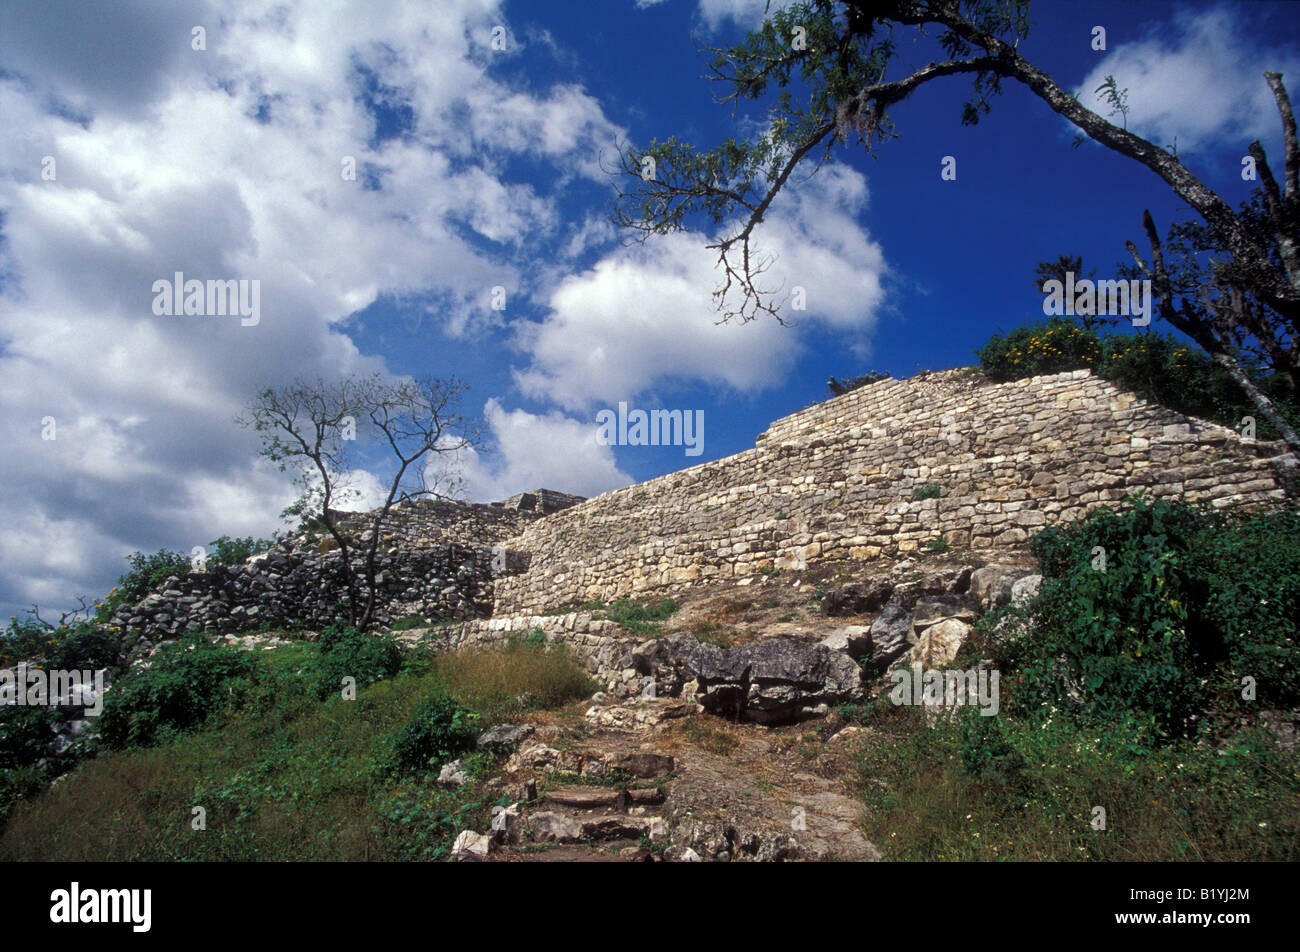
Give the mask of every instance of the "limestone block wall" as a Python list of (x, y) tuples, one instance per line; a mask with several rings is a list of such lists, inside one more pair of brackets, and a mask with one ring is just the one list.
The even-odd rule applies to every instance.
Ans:
[[(575, 602), (642, 594), (829, 561), (901, 557), (942, 536), (950, 545), (983, 548), (1017, 547), (1042, 526), (1073, 520), (1139, 490), (1153, 497), (1183, 496), (1222, 508), (1281, 500), (1291, 460), (1281, 443), (1243, 440), (1235, 431), (1147, 403), (1084, 370), (997, 384), (968, 368), (869, 385), (774, 422), (751, 450), (599, 496), (530, 524), (506, 544), (532, 556), (527, 570), (496, 581), (494, 614), (532, 613)], [(939, 486), (940, 498), (914, 499), (915, 489)]]

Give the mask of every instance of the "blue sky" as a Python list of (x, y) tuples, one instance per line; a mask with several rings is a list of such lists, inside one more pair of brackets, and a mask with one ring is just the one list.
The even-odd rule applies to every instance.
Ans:
[[(719, 278), (703, 232), (676, 235), (633, 246), (606, 222), (614, 144), (675, 136), (705, 147), (756, 126), (762, 106), (736, 117), (714, 105), (699, 46), (731, 43), (761, 16), (763, 0), (358, 2), (48, 2), (11, 4), (0, 42), (0, 336), (4, 503), (0, 510), (0, 614), (104, 593), (134, 550), (187, 549), (221, 535), (270, 534), (292, 492), (231, 419), (259, 387), (359, 371), (461, 377), (472, 386), (464, 409), (486, 418), (486, 443), (457, 462), (468, 498), (491, 500), (540, 485), (589, 495), (747, 449), (770, 421), (828, 396), (825, 380), (880, 369), (898, 376), (966, 364), (989, 335), (1041, 316), (1042, 295), (1032, 288), (1034, 263), (1070, 252), (1110, 276), (1149, 207), (1162, 231), (1191, 214), (1151, 171), (1090, 143), (1073, 149), (1074, 129), (1012, 82), (976, 128), (958, 122), (970, 85), (960, 77), (926, 86), (892, 112), (900, 136), (867, 157), (860, 148), (839, 147), (831, 164), (781, 197), (756, 239), (775, 256), (772, 275), (809, 293), (796, 325), (718, 325), (710, 296)], [(1291, 3), (1151, 3), (1034, 3), (1023, 54), (1104, 114), (1092, 91), (1107, 73), (1129, 90), (1129, 128), (1163, 145), (1175, 139), (1188, 167), (1234, 206), (1249, 194), (1239, 162), (1256, 136), (1280, 167), (1280, 126), (1262, 71), (1277, 70), (1300, 89), (1300, 21)], [(181, 270), (191, 277), (260, 279), (263, 311), (255, 328), (231, 318), (159, 317), (150, 312), (152, 282)], [(616, 405), (704, 411), (704, 455), (688, 458), (681, 447), (607, 447), (596, 442), (596, 413)], [(943, 55), (932, 42), (907, 35), (891, 77)], [(361, 468), (353, 479), (368, 501), (378, 483)], [(940, 160), (956, 157), (957, 181), (940, 180)], [(1107, 29), (1107, 50), (1090, 48), (1095, 25)], [(505, 310), (489, 307), (493, 287), (506, 289)], [(40, 439), (47, 416), (58, 423), (56, 440)], [(339, 174), (346, 157), (357, 161), (355, 182)], [(491, 48), (495, 27), (505, 28), (505, 50)]]

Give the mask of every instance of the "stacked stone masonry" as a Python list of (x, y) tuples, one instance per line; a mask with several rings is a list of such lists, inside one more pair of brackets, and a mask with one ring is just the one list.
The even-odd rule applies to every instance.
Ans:
[[(774, 422), (751, 450), (593, 498), (529, 524), (506, 545), (529, 555), (528, 570), (496, 580), (494, 615), (518, 615), (596, 599), (609, 600), (828, 562), (903, 557), (942, 537), (952, 547), (1015, 549), (1044, 526), (1071, 521), (1133, 493), (1207, 501), (1217, 509), (1282, 500), (1294, 467), (1282, 443), (1242, 439), (1235, 431), (1139, 400), (1086, 370), (994, 384), (969, 368), (871, 384)], [(913, 498), (921, 487), (939, 487), (939, 498)]]

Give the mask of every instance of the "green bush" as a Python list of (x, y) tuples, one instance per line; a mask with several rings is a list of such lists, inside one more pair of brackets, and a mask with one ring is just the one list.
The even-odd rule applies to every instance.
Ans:
[(862, 375), (839, 380), (832, 375), (829, 379), (827, 385), (833, 396), (839, 396), (864, 386), (890, 378), (890, 373), (878, 371), (870, 371)]
[(232, 566), (241, 565), (252, 555), (269, 550), (275, 544), (273, 539), (254, 539), (253, 537), (233, 538), (224, 535), (209, 543), (207, 558), (209, 564)]
[(0, 828), (4, 824), (15, 804), (24, 799), (36, 796), (48, 787), (49, 780), (45, 773), (33, 767), (0, 768)]
[(1132, 500), (1122, 511), (1097, 510), (1081, 523), (1044, 530), (1030, 541), (1045, 579), (1029, 607), (1030, 635), (1002, 645), (999, 661), (1015, 673), (1017, 689), (1012, 692), (1022, 713), (1056, 710), (1082, 723), (1134, 724), (1153, 731), (1152, 739), (1195, 735), (1209, 713), (1240, 704), (1241, 677), (1252, 676), (1258, 683), (1258, 706), (1294, 704), (1299, 697), (1300, 519), (1292, 508), (1242, 517), (1171, 502)]
[(9, 668), (22, 661), (43, 661), (56, 647), (62, 636), (58, 631), (38, 622), (33, 618), (20, 618), (13, 616), (0, 635), (0, 667)]
[(200, 726), (211, 716), (238, 702), (234, 681), (244, 680), (241, 691), (259, 670), (248, 652), (214, 645), (201, 637), (190, 641), (165, 644), (152, 658), (149, 668), (130, 672), (120, 677), (106, 694), (98, 725), (102, 741), (110, 748), (149, 746)]
[(97, 631), (89, 624), (82, 624), (75, 627), (61, 640), (52, 647), (48, 655), (48, 668), (60, 670), (97, 670), (103, 668), (116, 669), (123, 664), (122, 648), (118, 637), (108, 633)]
[(1055, 317), (1043, 323), (1016, 328), (1004, 336), (998, 333), (976, 352), (985, 373), (992, 380), (1007, 381), (1086, 368), (1094, 365), (1102, 353), (1096, 333), (1077, 326), (1071, 318)]
[[(1055, 317), (1043, 323), (1018, 328), (1005, 335), (994, 335), (985, 346), (976, 351), (985, 374), (992, 380), (1006, 381), (1085, 368), (1148, 401), (1237, 429), (1245, 416), (1255, 417), (1257, 438), (1274, 439), (1280, 437), (1223, 367), (1204, 351), (1179, 341), (1173, 335), (1148, 332), (1101, 335), (1076, 325), (1071, 318)], [(1244, 369), (1293, 426), (1300, 425), (1300, 407), (1280, 377), (1239, 355)]]
[(182, 577), (190, 571), (191, 565), (189, 557), (178, 552), (161, 549), (156, 553), (148, 556), (138, 551), (128, 556), (129, 569), (105, 598), (96, 603), (95, 622), (105, 623), (121, 605), (135, 605), (172, 575)]
[(49, 755), (54, 734), (55, 712), (45, 706), (5, 705), (0, 707), (0, 769), (10, 769), (34, 766)]
[[(1255, 417), (1257, 438), (1273, 439), (1279, 436), (1225, 369), (1204, 351), (1181, 343), (1170, 334), (1148, 333), (1108, 335), (1102, 342), (1102, 356), (1096, 368), (1099, 375), (1147, 400), (1186, 414), (1217, 422), (1237, 429), (1245, 416)], [(1295, 424), (1300, 420), (1294, 400), (1285, 390), (1279, 377), (1240, 357), (1248, 374), (1271, 399), (1281, 414)]]
[(384, 776), (395, 774), (418, 774), (439, 770), (441, 766), (474, 746), (478, 731), (475, 725), (480, 717), (439, 691), (427, 699), (407, 724), (381, 743), (376, 763), (379, 773)]
[(934, 498), (939, 498), (942, 494), (942, 488), (937, 485), (927, 485), (913, 489), (912, 495), (914, 500), (922, 500)]
[(322, 700), (340, 691), (345, 677), (355, 678), (357, 688), (392, 677), (401, 667), (401, 651), (389, 636), (360, 632), (354, 627), (342, 624), (335, 624), (325, 629), (320, 636), (316, 661), (316, 694)]

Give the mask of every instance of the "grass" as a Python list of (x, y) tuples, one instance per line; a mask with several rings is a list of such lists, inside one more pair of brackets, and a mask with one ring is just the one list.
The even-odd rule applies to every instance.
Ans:
[[(309, 664), (314, 646), (296, 644), (254, 655), (265, 668), (265, 683), (255, 703), (222, 715), (198, 730), (155, 746), (100, 754), (42, 793), (16, 805), (0, 836), (0, 861), (154, 861), (427, 860), (444, 858), (459, 829), (485, 829), (495, 800), (482, 786), (491, 762), (478, 752), (465, 758), (472, 782), (456, 790), (439, 789), (429, 778), (384, 779), (375, 771), (375, 756), (383, 740), (404, 726), (425, 700), (438, 689), (479, 713), (483, 728), (511, 712), (514, 699), (525, 694), (534, 708), (559, 707), (590, 693), (592, 685), (567, 652), (514, 643), (497, 650), (467, 651), (419, 662), (393, 678), (359, 689), (356, 701), (314, 698)], [(206, 829), (193, 829), (199, 807), (205, 812)]]
[[(974, 772), (966, 766), (958, 724), (948, 720), (926, 727), (915, 709), (899, 707), (870, 718), (876, 734), (858, 757), (858, 787), (869, 809), (864, 832), (892, 859), (932, 861), (1247, 861), (1300, 859), (1300, 771), (1294, 758), (1280, 754), (1271, 738), (1248, 731), (1219, 751), (1182, 743), (1154, 751), (1125, 750), (1123, 741), (1098, 730), (1094, 736), (1061, 722), (1041, 729), (1004, 723), (1018, 748), (1039, 754), (990, 771)], [(1092, 822), (1097, 805), (1106, 809), (1106, 830), (1093, 830)]]
[(927, 485), (913, 489), (912, 498), (915, 500), (921, 500), (935, 498), (939, 498), (942, 492), (941, 487), (937, 485)]
[(703, 750), (723, 756), (730, 754), (741, 744), (735, 733), (724, 723), (712, 718), (693, 717), (685, 721), (681, 729), (682, 733), (689, 742)]
[(389, 627), (389, 631), (405, 631), (420, 628), (425, 628), (432, 627), (434, 622), (417, 615), (407, 615), (394, 620)]

